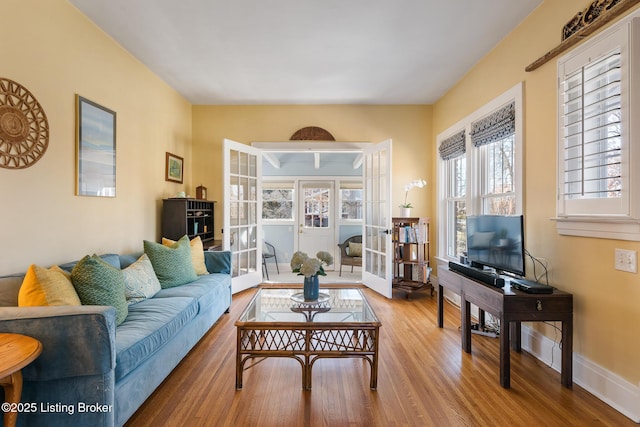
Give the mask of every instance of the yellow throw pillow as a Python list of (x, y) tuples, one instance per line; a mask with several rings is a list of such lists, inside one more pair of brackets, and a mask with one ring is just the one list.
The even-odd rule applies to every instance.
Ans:
[(362, 243), (349, 242), (348, 251), (348, 255), (354, 257), (361, 257), (362, 255)]
[[(203, 244), (200, 236), (198, 236), (191, 240), (190, 239), (191, 257), (192, 263), (197, 275), (209, 274), (205, 264), (204, 251)], [(177, 242), (163, 237), (162, 240), (162, 244), (165, 246), (171, 246)]]
[(75, 305), (82, 305), (70, 279), (70, 275), (58, 266), (53, 266), (48, 269), (31, 264), (23, 280), (18, 297), (18, 306), (24, 307), (31, 306), (52, 306)]

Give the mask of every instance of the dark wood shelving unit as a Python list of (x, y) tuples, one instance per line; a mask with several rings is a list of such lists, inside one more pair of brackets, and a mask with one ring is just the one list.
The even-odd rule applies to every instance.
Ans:
[(215, 225), (214, 216), (214, 207), (216, 202), (204, 200), (188, 198), (171, 198), (163, 200), (162, 225), (162, 237), (174, 240), (178, 240), (186, 234), (191, 239), (200, 236), (205, 250), (215, 245), (214, 236)]
[(392, 239), (394, 254), (393, 264), (394, 268), (393, 288), (407, 293), (407, 298), (411, 293), (422, 290), (429, 289), (433, 295), (433, 287), (429, 279), (431, 270), (429, 264), (429, 220), (425, 218), (412, 217), (404, 218), (397, 217), (392, 219), (393, 227)]

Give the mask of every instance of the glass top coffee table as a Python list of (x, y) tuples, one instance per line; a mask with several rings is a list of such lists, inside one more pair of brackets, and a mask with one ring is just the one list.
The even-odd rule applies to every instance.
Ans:
[(302, 368), (302, 386), (306, 391), (311, 389), (311, 372), (313, 364), (320, 358), (362, 358), (368, 361), (371, 369), (370, 388), (375, 391), (377, 384), (377, 377), (379, 330), (381, 324), (360, 289), (342, 288), (320, 289), (321, 296), (318, 302), (306, 303), (299, 295), (303, 289), (261, 288), (248, 305), (235, 324), (237, 328), (236, 389), (242, 389), (243, 372), (257, 363), (245, 366), (246, 362), (251, 359), (262, 359), (268, 357), (289, 357), (298, 361)]

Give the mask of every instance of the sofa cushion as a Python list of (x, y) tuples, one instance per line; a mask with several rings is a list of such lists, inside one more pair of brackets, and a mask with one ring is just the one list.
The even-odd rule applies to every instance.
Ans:
[(191, 250), (188, 236), (185, 235), (173, 245), (167, 246), (149, 241), (144, 240), (144, 251), (149, 257), (162, 288), (167, 288), (182, 285), (197, 280), (198, 277), (191, 261)]
[(98, 305), (113, 306), (116, 310), (116, 325), (121, 324), (127, 316), (128, 310), (124, 289), (124, 275), (120, 269), (109, 264), (101, 258), (96, 255), (90, 256), (87, 255), (76, 264), (71, 273), (71, 280), (83, 305)]
[(142, 254), (139, 259), (122, 270), (124, 275), (125, 287), (125, 295), (128, 304), (133, 304), (154, 296), (161, 288), (160, 284), (149, 259), (146, 254)]
[(155, 295), (154, 299), (180, 297), (192, 297), (197, 299), (198, 303), (199, 312), (201, 312), (214, 304), (215, 301), (224, 300), (228, 300), (228, 289), (230, 285), (231, 279), (229, 274), (214, 273), (212, 274), (200, 276), (197, 281), (180, 286), (164, 289), (159, 292)]
[(115, 380), (121, 379), (154, 354), (167, 342), (180, 332), (187, 323), (197, 316), (198, 308), (196, 300), (190, 297), (175, 297), (173, 298), (150, 298), (129, 307), (129, 314), (126, 320), (116, 329), (116, 357)]
[[(208, 273), (205, 263), (204, 254), (204, 249), (202, 241), (199, 235), (190, 241), (191, 253), (191, 257), (192, 263), (197, 275), (203, 275)], [(176, 241), (162, 237), (162, 244), (166, 246), (170, 246), (176, 243)]]
[(0, 276), (0, 307), (18, 307), (18, 298), (19, 290), (21, 286), (24, 279), (25, 274), (24, 273), (20, 274), (16, 274), (5, 276)]
[(81, 305), (81, 302), (72, 284), (69, 274), (56, 265), (48, 269), (32, 264), (27, 271), (19, 291), (18, 298), (18, 305), (22, 307), (33, 306), (50, 306), (73, 305)]

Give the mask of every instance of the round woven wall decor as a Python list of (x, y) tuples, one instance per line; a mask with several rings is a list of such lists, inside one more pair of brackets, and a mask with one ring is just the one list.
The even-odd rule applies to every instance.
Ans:
[(300, 129), (293, 134), (290, 138), (290, 140), (304, 140), (327, 141), (335, 141), (334, 137), (330, 133), (324, 129), (319, 127), (310, 126)]
[(47, 148), (49, 140), (49, 129), (46, 114), (37, 100), (25, 87), (9, 79), (0, 78), (0, 167), (11, 169), (19, 169), (28, 168), (39, 160), (44, 154)]

